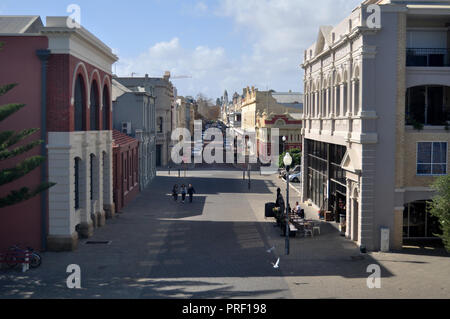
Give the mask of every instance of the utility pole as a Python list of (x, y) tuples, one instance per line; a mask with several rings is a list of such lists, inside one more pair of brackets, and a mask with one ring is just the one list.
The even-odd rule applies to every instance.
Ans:
[(248, 169), (248, 188), (250, 191), (251, 187), (251, 167), (249, 164)]

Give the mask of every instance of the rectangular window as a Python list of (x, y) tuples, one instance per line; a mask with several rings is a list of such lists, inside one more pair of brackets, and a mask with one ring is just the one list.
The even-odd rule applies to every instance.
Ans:
[(447, 175), (447, 158), (448, 146), (447, 142), (419, 142), (417, 152), (417, 175)]

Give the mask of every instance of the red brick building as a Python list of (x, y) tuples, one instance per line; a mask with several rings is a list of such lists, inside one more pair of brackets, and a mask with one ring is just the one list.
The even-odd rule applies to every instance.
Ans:
[(113, 183), (114, 187), (113, 194), (115, 206), (118, 212), (131, 201), (136, 197), (139, 192), (139, 142), (138, 140), (116, 130), (113, 130)]
[[(14, 244), (28, 245), (37, 249), (60, 250), (72, 250), (76, 248), (79, 236), (90, 237), (96, 227), (104, 225), (105, 218), (114, 214), (112, 183), (112, 107), (111, 96), (112, 64), (118, 59), (107, 46), (84, 28), (68, 28), (66, 17), (48, 17), (45, 27), (39, 17), (0, 16), (0, 42), (5, 43), (0, 55), (0, 84), (19, 83), (17, 87), (0, 99), (0, 105), (13, 101), (28, 105), (2, 123), (1, 131), (9, 129), (40, 128), (43, 134), (41, 138), (47, 142), (43, 150), (37, 148), (23, 156), (27, 157), (40, 153), (48, 158), (42, 171), (36, 170), (19, 180), (0, 189), (0, 196), (23, 185), (36, 185), (45, 180), (57, 183), (49, 191), (28, 201), (2, 210), (0, 228), (0, 250)], [(6, 168), (9, 163), (2, 163)]]

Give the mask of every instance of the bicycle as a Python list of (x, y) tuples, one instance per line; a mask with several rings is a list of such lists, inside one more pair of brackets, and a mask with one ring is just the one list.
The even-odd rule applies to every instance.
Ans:
[(9, 248), (8, 252), (4, 255), (4, 259), (7, 266), (12, 269), (17, 267), (20, 264), (24, 263), (26, 258), (30, 258), (28, 262), (31, 268), (35, 269), (41, 266), (42, 262), (42, 256), (32, 248), (28, 246), (25, 250), (16, 245)]

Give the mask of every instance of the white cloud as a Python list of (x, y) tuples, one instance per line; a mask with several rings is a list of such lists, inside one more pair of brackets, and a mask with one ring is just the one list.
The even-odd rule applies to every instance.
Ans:
[(202, 3), (201, 1), (197, 3), (195, 7), (195, 11), (200, 13), (204, 13), (208, 10), (208, 6), (203, 2)]
[(246, 38), (252, 45), (251, 51), (243, 55), (242, 61), (249, 80), (249, 85), (255, 85), (263, 89), (267, 89), (261, 85), (265, 81), (269, 87), (278, 90), (289, 90), (302, 91), (302, 73), (300, 66), (304, 50), (316, 40), (320, 25), (335, 25), (348, 15), (362, 0), (318, 0), (314, 2), (307, 0), (222, 0), (216, 14), (230, 18), (234, 21), (235, 31), (240, 34), (244, 34)]
[(199, 46), (191, 50), (182, 47), (178, 38), (174, 38), (170, 41), (157, 43), (146, 52), (135, 58), (129, 59), (122, 59), (117, 66), (117, 72), (119, 76), (130, 76), (132, 72), (142, 76), (147, 74), (158, 77), (162, 76), (165, 71), (170, 71), (172, 75), (177, 76), (190, 75), (193, 79), (173, 80), (180, 94), (185, 95), (196, 95), (195, 88), (210, 96), (214, 96), (216, 87), (212, 85), (217, 79), (218, 74), (217, 71), (228, 67), (228, 63), (223, 48), (210, 48), (206, 46)]
[[(303, 91), (301, 64), (304, 50), (316, 41), (320, 25), (335, 25), (348, 15), (359, 4), (361, 0), (317, 0), (313, 2), (309, 0), (220, 0), (214, 14), (219, 18), (230, 19), (232, 22), (227, 22), (236, 34), (235, 39), (242, 42), (246, 52), (239, 52), (238, 58), (232, 59), (223, 47), (210, 48), (207, 44), (193, 49), (187, 49), (182, 47), (178, 38), (155, 44), (146, 52), (132, 59), (123, 59), (117, 67), (119, 75), (128, 76), (133, 72), (137, 72), (141, 75), (162, 76), (167, 69), (174, 75), (192, 75), (193, 79), (174, 80), (180, 95), (195, 95), (201, 92), (214, 99), (227, 89), (230, 95), (235, 91), (242, 93), (242, 88), (253, 85), (263, 90), (267, 88), (282, 91)], [(201, 1), (196, 4), (196, 12), (212, 11), (205, 3)]]

